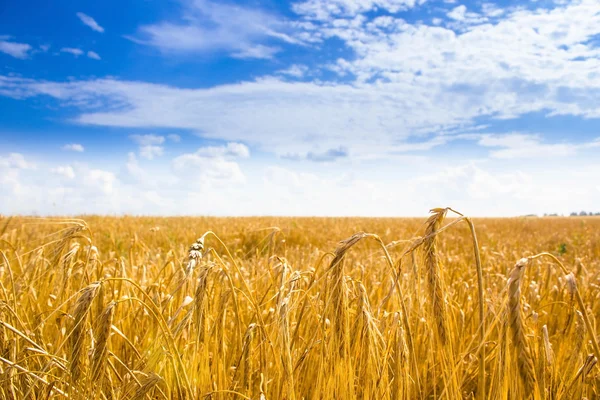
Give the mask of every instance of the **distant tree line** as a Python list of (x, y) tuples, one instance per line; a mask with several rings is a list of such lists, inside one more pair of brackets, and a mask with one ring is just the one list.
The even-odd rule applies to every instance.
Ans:
[[(581, 211), (579, 212), (572, 212), (568, 215), (573, 216), (600, 216), (600, 212), (591, 212)], [(561, 216), (563, 215), (561, 214), (553, 213), (549, 214), (547, 213), (542, 214), (546, 217)]]
[(573, 212), (569, 215), (572, 216), (600, 216), (600, 212), (595, 212), (597, 213), (592, 212), (580, 211), (579, 213), (575, 212)]

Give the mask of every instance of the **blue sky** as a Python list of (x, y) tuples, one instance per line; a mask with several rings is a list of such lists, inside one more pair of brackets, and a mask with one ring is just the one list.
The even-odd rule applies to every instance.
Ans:
[(0, 211), (6, 214), (77, 214), (346, 215), (388, 216), (424, 215), (430, 207), (451, 206), (471, 215), (491, 217), (600, 209), (600, 4), (597, 0), (483, 1), (435, 0), (258, 0), (241, 2), (200, 0), (79, 2), (0, 2)]

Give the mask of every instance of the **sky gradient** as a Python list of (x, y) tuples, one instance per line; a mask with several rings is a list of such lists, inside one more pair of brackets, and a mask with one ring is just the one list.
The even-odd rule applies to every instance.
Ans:
[(0, 2), (0, 214), (289, 215), (423, 216), (431, 207), (448, 206), (473, 216), (503, 216), (600, 210), (600, 3), (596, 0), (548, 1), (370, 0), (140, 1), (128, 0), (99, 2), (66, 0), (58, 2)]

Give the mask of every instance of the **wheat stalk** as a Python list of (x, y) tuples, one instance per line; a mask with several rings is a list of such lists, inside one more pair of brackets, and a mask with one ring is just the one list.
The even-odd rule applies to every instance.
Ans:
[(70, 370), (73, 382), (76, 383), (81, 376), (83, 367), (81, 358), (83, 353), (83, 348), (85, 340), (85, 322), (92, 302), (98, 293), (100, 287), (100, 283), (93, 283), (82, 290), (80, 295), (76, 302), (73, 317), (73, 325), (70, 336), (71, 349), (70, 352)]
[(523, 318), (521, 307), (521, 282), (523, 270), (529, 262), (529, 258), (523, 258), (516, 263), (510, 275), (508, 286), (508, 315), (512, 341), (516, 356), (518, 369), (526, 399), (532, 394), (536, 380), (535, 375), (534, 364), (530, 348), (525, 331), (525, 324)]
[(146, 395), (163, 380), (159, 375), (154, 373), (149, 373), (141, 382), (141, 386), (137, 389), (132, 398), (132, 400), (141, 400), (146, 399)]
[(92, 357), (91, 377), (93, 382), (98, 385), (101, 385), (101, 381), (106, 367), (106, 363), (108, 352), (108, 343), (110, 336), (114, 314), (115, 302), (110, 302), (97, 320), (97, 325), (98, 327), (95, 339), (95, 345)]
[(426, 222), (426, 228), (425, 232), (426, 238), (423, 243), (423, 249), (425, 256), (425, 266), (427, 273), (429, 294), (432, 302), (433, 313), (436, 323), (436, 331), (442, 344), (446, 344), (448, 339), (447, 328), (445, 302), (440, 273), (439, 257), (437, 253), (437, 237), (436, 233), (441, 226), (447, 211), (445, 208), (436, 208), (431, 210), (432, 214)]

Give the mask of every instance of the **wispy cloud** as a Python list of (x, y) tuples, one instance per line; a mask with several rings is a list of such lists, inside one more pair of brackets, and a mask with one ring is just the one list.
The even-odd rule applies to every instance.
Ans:
[(250, 152), (249, 148), (245, 145), (241, 143), (230, 142), (223, 146), (207, 146), (199, 148), (194, 155), (206, 158), (228, 157), (239, 158), (247, 158), (250, 156)]
[(25, 59), (29, 57), (29, 53), (32, 49), (31, 45), (25, 43), (21, 43), (12, 41), (10, 36), (0, 36), (0, 53), (4, 53), (16, 58), (21, 59)]
[(92, 51), (88, 51), (87, 54), (88, 57), (92, 59), (99, 60), (101, 60), (101, 57), (96, 52)]
[[(0, 155), (0, 209), (9, 212), (54, 212), (53, 202), (65, 212), (88, 212), (365, 215), (424, 214), (428, 208), (447, 203), (476, 215), (558, 212), (593, 208), (600, 203), (598, 154), (600, 139), (590, 139), (588, 128), (600, 117), (600, 3), (596, 0), (532, 2), (526, 7), (508, 7), (503, 3), (440, 1), (416, 12), (402, 12), (427, 3), (421, 0), (293, 0), (292, 12), (285, 17), (232, 0), (181, 0), (177, 17), (138, 27), (131, 39), (169, 54), (189, 54), (261, 59), (281, 57), (246, 76), (224, 84), (180, 87), (156, 80), (100, 78), (33, 79), (10, 73), (0, 77), (0, 95), (60, 109), (66, 105), (70, 121), (83, 130), (88, 126), (118, 127), (136, 132), (174, 132), (187, 135), (185, 145), (177, 145), (179, 135), (131, 135), (130, 149), (110, 154), (111, 160), (88, 160), (95, 165), (40, 160), (41, 152), (34, 157), (15, 153)], [(543, 128), (564, 120), (575, 121), (570, 133), (549, 135)], [(13, 57), (26, 58), (41, 48), (38, 43), (32, 48), (10, 47)], [(83, 46), (66, 51), (74, 56), (94, 58), (94, 52)], [(188, 135), (197, 135), (215, 145), (187, 149), (193, 141)], [(290, 43), (304, 46), (301, 52), (289, 54)], [(16, 44), (23, 40), (0, 36), (0, 41)]]
[(302, 78), (306, 75), (309, 70), (309, 67), (305, 65), (298, 64), (294, 64), (289, 67), (278, 71), (277, 70), (277, 74), (293, 77), (298, 79)]
[(418, 5), (425, 3), (426, 0), (363, 0), (359, 1), (353, 0), (306, 0), (294, 2), (293, 7), (294, 11), (299, 14), (315, 20), (331, 20), (337, 17), (346, 17), (353, 16), (375, 10), (384, 10), (390, 13), (395, 13), (412, 8)]
[[(279, 154), (305, 154), (315, 150), (315, 143), (322, 149), (336, 149), (343, 144), (355, 157), (377, 145), (383, 152), (419, 150), (414, 143), (402, 144), (406, 138), (460, 127), (462, 131), (471, 129), (476, 118), (509, 112), (519, 114), (533, 111), (564, 110), (569, 106), (592, 115), (600, 109), (598, 98), (586, 101), (549, 94), (532, 102), (527, 94), (516, 96), (504, 93), (482, 95), (441, 87), (432, 92), (434, 86), (417, 82), (411, 85), (391, 83), (367, 84), (322, 84), (311, 82), (289, 82), (273, 79), (219, 86), (206, 89), (181, 89), (164, 85), (108, 79), (59, 83), (30, 80), (12, 77), (0, 77), (0, 93), (18, 98), (47, 95), (66, 102), (75, 102), (82, 111), (74, 120), (83, 124), (140, 128), (171, 128), (191, 130), (207, 137), (228, 141), (242, 141)], [(118, 105), (109, 110), (98, 110), (98, 101)], [(154, 138), (152, 145), (163, 145), (164, 137), (150, 134)], [(156, 104), (161, 104), (161, 113), (156, 113)], [(142, 134), (136, 141), (148, 140)], [(590, 80), (590, 86), (599, 84)], [(435, 142), (426, 146), (441, 145)]]
[[(0, 77), (0, 94), (18, 98), (48, 96), (68, 104), (76, 104), (80, 111), (72, 120), (81, 124), (149, 129), (158, 128), (186, 130), (207, 138), (231, 142), (242, 142), (266, 152), (306, 156), (312, 152), (315, 159), (330, 149), (344, 147), (353, 158), (376, 152), (380, 154), (420, 152), (446, 144), (447, 138), (437, 138), (429, 143), (418, 141), (452, 129), (469, 133), (475, 125), (508, 118), (525, 118), (532, 113), (544, 115), (560, 114), (591, 118), (600, 117), (600, 62), (597, 38), (600, 33), (600, 4), (592, 0), (581, 0), (557, 5), (552, 9), (521, 9), (503, 13), (499, 20), (480, 25), (465, 24), (460, 33), (447, 27), (407, 22), (396, 16), (375, 17), (364, 15), (345, 18), (341, 21), (312, 21), (301, 28), (340, 41), (349, 54), (338, 57), (336, 65), (343, 79), (336, 75), (325, 81), (314, 78), (303, 82), (285, 77), (302, 74), (302, 68), (288, 65), (287, 75), (274, 73), (256, 79), (204, 88), (180, 88), (164, 84), (119, 80), (110, 78), (60, 82), (25, 79), (13, 76)], [(243, 7), (199, 1), (185, 4), (190, 17), (175, 27), (228, 33), (230, 22), (247, 12), (266, 14)], [(487, 147), (494, 158), (518, 155), (515, 148)], [(539, 145), (552, 145), (551, 150), (557, 153), (571, 151), (567, 145), (541, 142), (529, 148), (540, 149)], [(344, 15), (349, 9), (345, 5), (331, 15)], [(214, 22), (208, 27), (198, 23), (203, 18)], [(230, 21), (220, 13), (233, 9)], [(188, 35), (180, 42), (191, 41), (203, 40)], [(518, 50), (514, 45), (515, 29), (520, 40)], [(383, 2), (367, 2), (368, 10)], [(229, 55), (239, 49), (228, 46)], [(487, 14), (500, 15), (488, 7)], [(405, 2), (390, 6), (410, 6)], [(270, 26), (266, 21), (261, 28)], [(250, 26), (257, 26), (251, 19)]]
[(69, 151), (80, 152), (84, 152), (84, 146), (80, 144), (76, 143), (70, 143), (72, 144), (67, 144), (62, 147), (62, 150)]
[(510, 133), (508, 134), (482, 134), (477, 142), (480, 146), (498, 149), (490, 151), (491, 158), (507, 159), (526, 158), (548, 158), (574, 156), (579, 150), (591, 149), (600, 146), (599, 138), (590, 142), (576, 143), (563, 141), (562, 143), (548, 143), (544, 141), (542, 135), (536, 134)]
[(342, 159), (348, 158), (350, 154), (347, 148), (343, 146), (339, 146), (341, 147), (329, 149), (324, 151), (310, 151), (304, 154), (286, 154), (281, 157), (285, 159), (296, 160), (304, 160), (316, 162), (331, 162), (336, 161)]
[(150, 160), (153, 160), (154, 158), (162, 156), (164, 152), (164, 147), (162, 146), (165, 141), (165, 137), (157, 135), (151, 134), (139, 135), (141, 134), (133, 134), (135, 135), (130, 135), (130, 139), (137, 143), (139, 146), (139, 153), (140, 157)]
[(82, 50), (78, 48), (73, 48), (65, 47), (67, 48), (62, 48), (60, 51), (64, 53), (68, 53), (74, 55), (72, 56), (78, 57), (84, 54), (83, 50)]
[(165, 140), (164, 136), (157, 135), (153, 134), (146, 134), (142, 135), (138, 134), (129, 135), (131, 140), (132, 140), (141, 146), (154, 145), (159, 145), (164, 144)]
[(76, 14), (77, 16), (82, 22), (93, 30), (97, 32), (103, 33), (104, 32), (104, 28), (97, 23), (94, 18), (91, 17), (81, 12), (77, 12)]
[(173, 142), (178, 143), (181, 141), (181, 137), (179, 135), (175, 134), (169, 134), (168, 136), (167, 134), (167, 139)]
[(155, 47), (165, 52), (224, 52), (238, 58), (271, 58), (280, 49), (272, 43), (283, 42), (299, 43), (285, 32), (287, 27), (278, 17), (261, 10), (243, 6), (205, 0), (189, 0), (184, 2), (184, 8), (182, 16), (183, 22), (164, 21), (155, 24), (140, 26), (136, 35), (126, 37), (137, 43)]
[(232, 57), (242, 59), (271, 59), (274, 55), (280, 51), (280, 48), (272, 46), (268, 46), (260, 44), (256, 44), (238, 51), (234, 51), (231, 55)]

